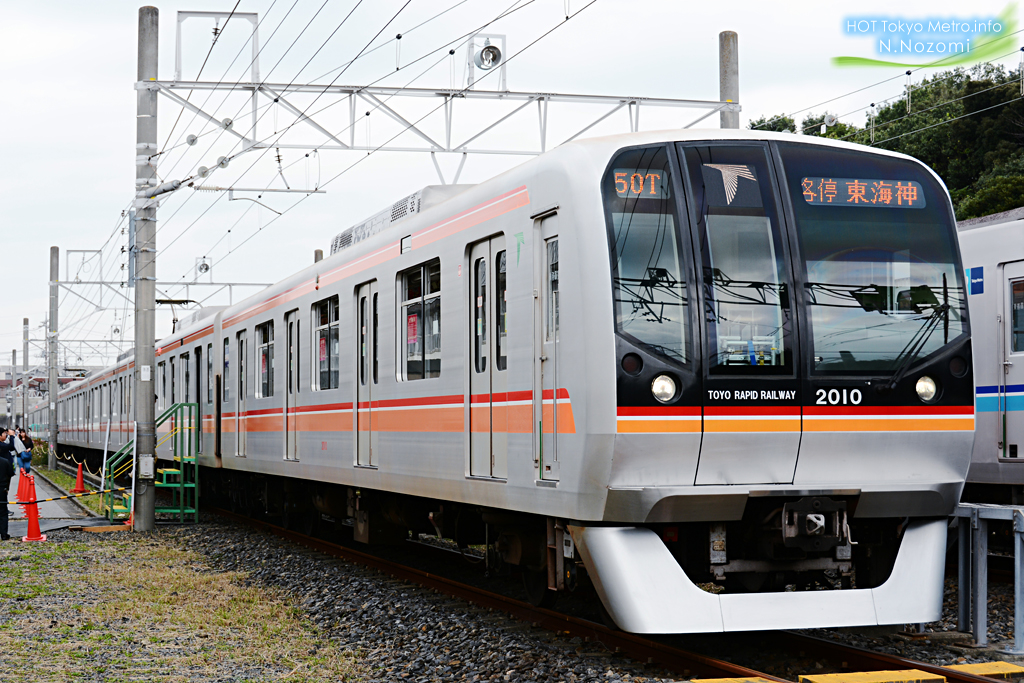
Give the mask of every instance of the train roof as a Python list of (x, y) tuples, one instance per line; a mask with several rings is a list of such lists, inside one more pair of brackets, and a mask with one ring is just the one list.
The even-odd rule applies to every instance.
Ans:
[(1022, 207), (977, 218), (957, 222), (957, 229), (961, 232), (979, 228), (986, 227), (1015, 222), (1024, 219), (1024, 207)]
[[(483, 186), (501, 182), (502, 178), (511, 174), (521, 174), (532, 166), (545, 163), (566, 164), (588, 157), (592, 159), (608, 159), (621, 148), (672, 142), (769, 141), (804, 144), (866, 152), (903, 159), (915, 160), (907, 155), (849, 142), (820, 137), (744, 129), (671, 129), (604, 136), (571, 141), (476, 185), (429, 186), (398, 201), (366, 220), (338, 234), (334, 241), (346, 233), (351, 234), (366, 226), (365, 244), (357, 244), (358, 240), (317, 262), (288, 275), (274, 284), (230, 306), (224, 307), (208, 307), (179, 323), (174, 333), (158, 341), (158, 350), (181, 344), (191, 336), (212, 327), (216, 314), (221, 314), (226, 322), (259, 304), (272, 300), (281, 293), (330, 269), (334, 269), (360, 255), (391, 232), (388, 228), (414, 218), (430, 219), (431, 213), (443, 218), (445, 205), (459, 195)], [(381, 229), (369, 230), (369, 224), (394, 211), (396, 207), (412, 199), (417, 202), (416, 211), (409, 211), (393, 220), (387, 220)], [(132, 362), (132, 358), (126, 358), (107, 368), (93, 373), (68, 387), (67, 391), (72, 391)], [(603, 165), (594, 174), (603, 173)]]

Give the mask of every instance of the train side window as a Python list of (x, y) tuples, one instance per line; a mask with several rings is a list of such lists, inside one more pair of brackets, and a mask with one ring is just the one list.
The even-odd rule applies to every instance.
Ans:
[(187, 403), (190, 401), (191, 391), (190, 357), (189, 354), (183, 354), (179, 357), (182, 379), (182, 386), (181, 403)]
[(378, 352), (379, 347), (378, 340), (378, 293), (374, 291), (372, 309), (373, 341), (372, 377), (373, 384), (378, 384), (379, 353)]
[(1011, 346), (1012, 352), (1020, 352), (1024, 351), (1024, 280), (1011, 283), (1012, 302), (1011, 315), (1012, 330), (1011, 337)]
[(497, 270), (495, 300), (497, 337), (496, 342), (496, 366), (499, 371), (506, 371), (507, 363), (507, 285), (506, 262), (506, 250), (497, 253)]
[(213, 404), (214, 399), (213, 363), (213, 350), (212, 352), (213, 343), (207, 344), (206, 375), (207, 397), (207, 403)]
[(439, 377), (441, 361), (441, 292), (440, 259), (435, 259), (400, 273), (400, 307), (405, 337), (403, 360), (399, 365), (401, 369), (401, 380), (412, 380)]
[(170, 389), (170, 402), (167, 407), (173, 406), (176, 402), (177, 395), (176, 390), (177, 367), (176, 358), (171, 357), (169, 361)]
[(546, 335), (547, 341), (557, 341), (559, 329), (559, 262), (558, 239), (551, 239), (546, 242), (548, 277), (548, 293)]
[(160, 412), (166, 407), (167, 387), (167, 373), (166, 362), (162, 362), (158, 364), (159, 373), (161, 380), (161, 386), (159, 394), (160, 398)]
[(236, 349), (238, 356), (238, 384), (237, 388), (239, 407), (239, 414), (244, 413), (244, 404), (248, 395), (246, 392), (247, 366), (246, 330), (242, 330), (236, 334)]
[(487, 326), (486, 311), (487, 294), (486, 290), (487, 278), (487, 262), (485, 258), (478, 258), (474, 265), (474, 289), (475, 315), (474, 356), (476, 373), (481, 373), (487, 370)]
[(201, 345), (194, 348), (195, 368), (195, 403), (202, 405), (203, 369), (203, 349)]
[(334, 389), (339, 387), (339, 299), (337, 295), (313, 304), (311, 313), (313, 333), (311, 337), (315, 348), (311, 356), (313, 367), (311, 382), (313, 391)]
[(258, 347), (259, 369), (259, 380), (256, 387), (256, 398), (264, 398), (273, 396), (274, 386), (274, 325), (272, 320), (256, 326), (256, 339)]
[(358, 313), (359, 317), (359, 384), (364, 387), (367, 383), (367, 376), (369, 373), (369, 361), (368, 354), (370, 350), (367, 337), (369, 332), (368, 326), (369, 304), (367, 295), (359, 298), (359, 309)]
[(223, 340), (223, 360), (224, 364), (223, 369), (223, 376), (222, 383), (223, 397), (222, 399), (225, 404), (229, 401), (230, 393), (230, 380), (229, 382), (230, 375), (229, 371), (230, 367), (230, 347), (229, 338), (225, 337)]

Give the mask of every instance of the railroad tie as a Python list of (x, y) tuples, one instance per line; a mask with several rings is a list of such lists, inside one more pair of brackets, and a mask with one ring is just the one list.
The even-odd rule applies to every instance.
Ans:
[(800, 683), (945, 683), (946, 678), (941, 675), (929, 673), (911, 668), (910, 670), (883, 671), (854, 672), (842, 673), (802, 675), (798, 678)]

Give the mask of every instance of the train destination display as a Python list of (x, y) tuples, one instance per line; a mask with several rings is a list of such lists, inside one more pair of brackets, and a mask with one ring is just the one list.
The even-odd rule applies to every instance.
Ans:
[(624, 198), (664, 199), (670, 198), (669, 186), (666, 182), (668, 174), (659, 169), (629, 169), (615, 168), (614, 173), (614, 180), (617, 197)]
[(894, 208), (925, 208), (926, 202), (920, 183), (909, 180), (894, 180), (806, 177), (802, 179), (802, 194), (807, 204), (839, 206), (874, 206)]

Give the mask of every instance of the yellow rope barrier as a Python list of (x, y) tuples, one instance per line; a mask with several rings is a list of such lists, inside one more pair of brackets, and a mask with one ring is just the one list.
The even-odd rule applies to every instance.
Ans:
[(6, 505), (29, 505), (38, 504), (44, 502), (50, 502), (54, 501), (88, 496), (111, 492), (118, 492), (127, 490), (127, 487), (122, 487), (118, 488), (114, 488), (101, 491), (92, 491), (80, 494), (73, 494), (59, 497), (29, 501), (7, 501)]

